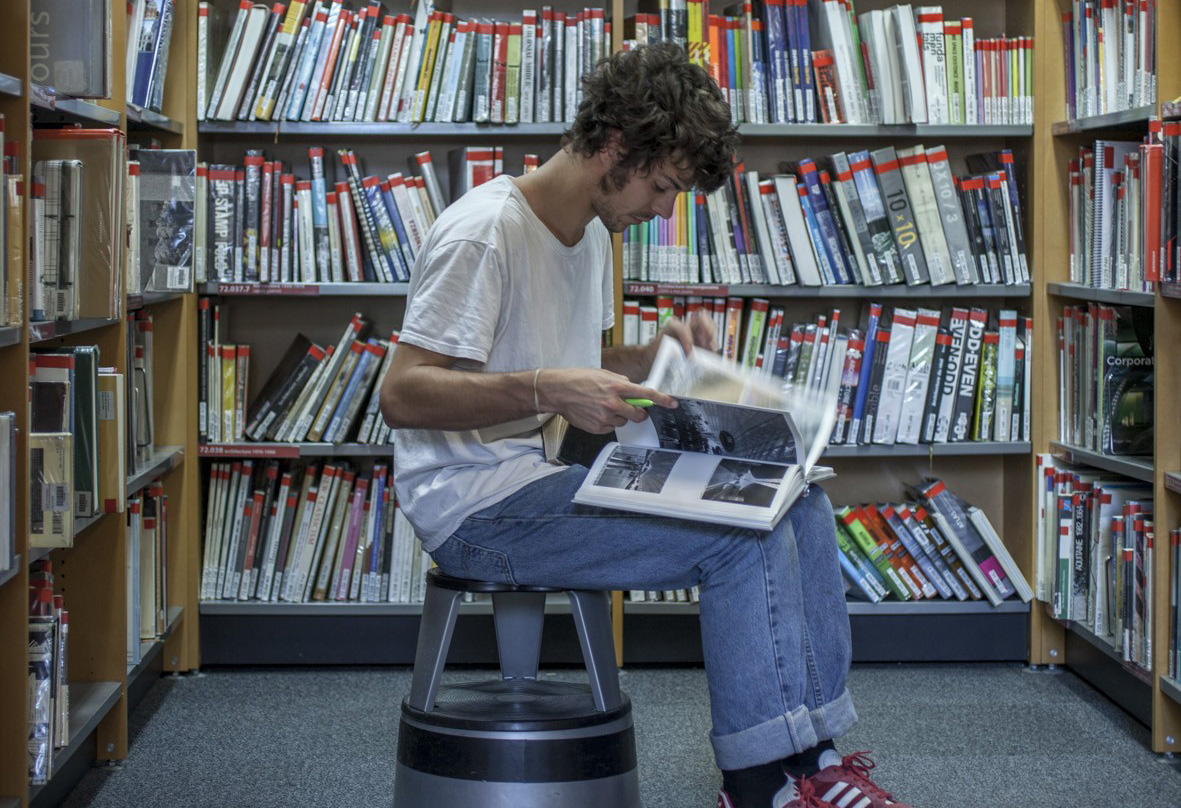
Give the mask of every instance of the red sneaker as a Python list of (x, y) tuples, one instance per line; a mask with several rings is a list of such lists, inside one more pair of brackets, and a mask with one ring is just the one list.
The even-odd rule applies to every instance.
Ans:
[(869, 777), (869, 771), (876, 766), (866, 752), (856, 752), (842, 758), (841, 764), (829, 766), (809, 778), (821, 805), (845, 808), (911, 808), (907, 804), (899, 802), (888, 792), (876, 785)]
[[(822, 802), (816, 794), (813, 784), (805, 777), (797, 781), (789, 777), (788, 782), (772, 799), (770, 808), (831, 808), (828, 804)], [(725, 790), (721, 790), (719, 794), (717, 808), (734, 808), (734, 804)]]

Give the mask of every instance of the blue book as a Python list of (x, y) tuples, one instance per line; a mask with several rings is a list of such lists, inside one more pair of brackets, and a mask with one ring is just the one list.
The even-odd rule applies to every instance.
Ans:
[(413, 266), (414, 258), (413, 254), (399, 209), (395, 200), (390, 182), (386, 181), (381, 184), (382, 198), (385, 204), (396, 234), (399, 248), (402, 254), (403, 259), (407, 266)]
[(837, 283), (830, 256), (826, 247), (823, 232), (818, 223), (813, 206), (811, 197), (805, 185), (801, 183), (797, 187), (801, 206), (812, 243), (814, 253), (820, 266), (821, 275), (825, 284), (833, 285)]
[(877, 345), (877, 334), (882, 311), (882, 303), (870, 302), (868, 310), (868, 317), (865, 332), (865, 337), (863, 355), (847, 443), (856, 443), (859, 435), (864, 413), (866, 397), (869, 387), (869, 382), (873, 364), (873, 360)]
[[(368, 350), (362, 349), (346, 385), (323, 432), (323, 439), (330, 442), (336, 442), (336, 432), (344, 427), (338, 422), (344, 415), (348, 408), (353, 397), (359, 394), (357, 389), (370, 363), (375, 360), (374, 354)], [(373, 345), (378, 344), (376, 339), (370, 338), (366, 344)]]
[(837, 228), (838, 226), (828, 205), (827, 198), (822, 187), (816, 164), (810, 158), (799, 161), (800, 179), (804, 182), (822, 237), (822, 243), (830, 261), (835, 284), (847, 284), (852, 282), (852, 273), (848, 257), (845, 255)]
[(397, 236), (383, 198), (379, 179), (373, 176), (365, 178), (362, 184), (366, 200), (373, 216), (378, 244), (378, 253), (387, 263), (395, 282), (409, 282), (409, 273), (397, 242)]

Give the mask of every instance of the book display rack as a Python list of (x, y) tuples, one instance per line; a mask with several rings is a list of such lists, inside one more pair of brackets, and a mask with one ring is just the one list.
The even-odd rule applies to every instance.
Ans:
[[(13, 412), (16, 440), (14, 485), (2, 492), (12, 507), (14, 563), (0, 571), (0, 686), (7, 701), (0, 724), (0, 806), (57, 805), (94, 762), (127, 757), (128, 714), (163, 671), (190, 671), (198, 666), (197, 600), (190, 568), (197, 543), (199, 483), (193, 401), (195, 386), (195, 294), (149, 292), (125, 295), (122, 251), (106, 272), (109, 297), (114, 301), (113, 316), (33, 320), (28, 265), (36, 132), (64, 127), (114, 128), (126, 133), (126, 143), (184, 149), (197, 135), (188, 80), (196, 13), (196, 0), (176, 0), (171, 31), (173, 71), (167, 75), (159, 111), (130, 105), (124, 67), (128, 23), (123, 4), (105, 4), (111, 9), (109, 99), (63, 98), (32, 64), (42, 46), (32, 1), (5, 4), (0, 35), (0, 108), (10, 160), (6, 175), (20, 177), (19, 195), (8, 214), (8, 245), (3, 272), (11, 305), (8, 322), (0, 324), (0, 412)], [(29, 482), (40, 461), (31, 448), (30, 434), (38, 431), (31, 358), (95, 345), (101, 377), (132, 380), (134, 331), (149, 320), (155, 328), (151, 351), (159, 371), (151, 383), (153, 436), (138, 463), (129, 460), (122, 440), (104, 437), (105, 422), (122, 438), (135, 426), (124, 403), (98, 389), (99, 500), (80, 511), (75, 496), (53, 515), (73, 524), (59, 547), (47, 547), (30, 532), (34, 503), (43, 503), (48, 489)], [(31, 781), (34, 708), (44, 706), (29, 681), (40, 661), (31, 639), (31, 591), (47, 586), (68, 614), (68, 652), (60, 686), (51, 703), (63, 716), (40, 750), (37, 782)], [(154, 628), (140, 637), (138, 583), (132, 573), (150, 576), (161, 608), (145, 605)], [(152, 566), (141, 566), (140, 546), (155, 553)], [(109, 228), (123, 227), (122, 199)], [(85, 428), (76, 424), (73, 437), (81, 442)], [(138, 513), (142, 504), (153, 510), (149, 519)], [(117, 172), (128, 172), (121, 154)], [(167, 515), (155, 509), (166, 501)]]
[[(1181, 699), (1170, 658), (1176, 654), (1176, 552), (1170, 552), (1170, 534), (1181, 522), (1181, 495), (1169, 485), (1181, 459), (1181, 430), (1169, 404), (1181, 391), (1181, 368), (1175, 348), (1181, 338), (1181, 310), (1165, 270), (1171, 250), (1153, 224), (1169, 229), (1166, 203), (1152, 200), (1142, 220), (1134, 206), (1119, 207), (1118, 203), (1138, 192), (1132, 184), (1107, 203), (1117, 227), (1133, 223), (1129, 252), (1135, 255), (1137, 238), (1143, 239), (1145, 259), (1160, 254), (1159, 276), (1145, 288), (1116, 261), (1103, 265), (1095, 259), (1115, 255), (1099, 228), (1080, 229), (1072, 219), (1072, 194), (1086, 169), (1092, 169), (1091, 183), (1113, 188), (1083, 156), (1112, 143), (1100, 160), (1121, 149), (1119, 144), (1160, 143), (1164, 139), (1160, 121), (1173, 115), (1171, 100), (1181, 93), (1181, 62), (1166, 33), (1181, 23), (1181, 3), (1164, 0), (1147, 6), (1146, 31), (1148, 82), (1130, 85), (1132, 94), (1115, 93), (1066, 46), (1038, 48), (1038, 94), (1034, 130), (1039, 205), (1034, 226), (1039, 258), (1032, 299), (1034, 316), (1045, 324), (1036, 341), (1034, 362), (1040, 370), (1035, 384), (1034, 449), (1054, 464), (1076, 471), (1082, 479), (1143, 491), (1149, 531), (1155, 530), (1155, 548), (1145, 554), (1145, 543), (1124, 554), (1140, 567), (1133, 591), (1141, 603), (1121, 614), (1116, 598), (1109, 617), (1130, 624), (1129, 641), (1114, 641), (1097, 625), (1094, 598), (1069, 621), (1055, 617), (1055, 602), (1036, 602), (1031, 614), (1030, 662), (1035, 665), (1068, 665), (1151, 728), (1153, 751), (1172, 754), (1181, 749)], [(1059, 415), (1073, 406), (1063, 393), (1059, 338), (1053, 326), (1068, 311), (1088, 317), (1097, 311), (1101, 324), (1113, 311), (1118, 329), (1133, 323), (1153, 348), (1150, 419), (1139, 430), (1152, 440), (1130, 449), (1107, 441), (1103, 432), (1088, 446), (1087, 435), (1065, 431)], [(1071, 41), (1072, 22), (1092, 4), (1061, 1), (1036, 4), (1038, 43)], [(1114, 167), (1147, 189), (1155, 178), (1151, 162)], [(1093, 239), (1084, 262), (1079, 262), (1079, 233)], [(1146, 49), (1134, 45), (1128, 51), (1138, 63)], [(1110, 411), (1101, 409), (1096, 419), (1101, 429)], [(1038, 533), (1038, 508), (1031, 511)], [(1087, 584), (1074, 592), (1087, 595)]]

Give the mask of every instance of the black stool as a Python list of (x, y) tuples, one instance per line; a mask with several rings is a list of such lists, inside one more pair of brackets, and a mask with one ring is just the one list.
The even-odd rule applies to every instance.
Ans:
[[(433, 569), (429, 573), (410, 694), (402, 703), (394, 808), (449, 808), (454, 805), (485, 808), (591, 808), (640, 808), (631, 703), (618, 687), (607, 592), (510, 585), (453, 578)], [(461, 598), (464, 592), (491, 593), (502, 679), (453, 685), (439, 685)], [(588, 674), (589, 684), (538, 681), (537, 674), (546, 594), (565, 591), (568, 595)]]

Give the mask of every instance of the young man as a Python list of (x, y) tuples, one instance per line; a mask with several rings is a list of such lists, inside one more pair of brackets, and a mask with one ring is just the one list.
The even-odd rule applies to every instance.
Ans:
[[(676, 45), (658, 45), (614, 55), (584, 79), (584, 99), (560, 152), (527, 177), (499, 177), (456, 200), (436, 221), (416, 262), (397, 352), (381, 390), (383, 416), (395, 429), (396, 489), (406, 515), (442, 571), (462, 577), (558, 587), (624, 590), (700, 587), (700, 613), (713, 725), (711, 740), (725, 786), (718, 800), (722, 808), (902, 807), (869, 781), (863, 756), (839, 757), (830, 740), (847, 732), (857, 719), (845, 684), (850, 658), (850, 635), (830, 504), (822, 489), (811, 487), (771, 533), (573, 505), (571, 499), (587, 472), (583, 466), (557, 467), (544, 462), (539, 426), (553, 412), (586, 431), (602, 433), (647, 415), (623, 399), (637, 397), (675, 407), (673, 398), (641, 385), (654, 359), (656, 344), (601, 349), (601, 332), (614, 324), (610, 232), (672, 212), (676, 194), (694, 188), (710, 192), (731, 172), (738, 139), (719, 89)], [(703, 318), (666, 324), (662, 330), (690, 350), (714, 348), (713, 323)]]

